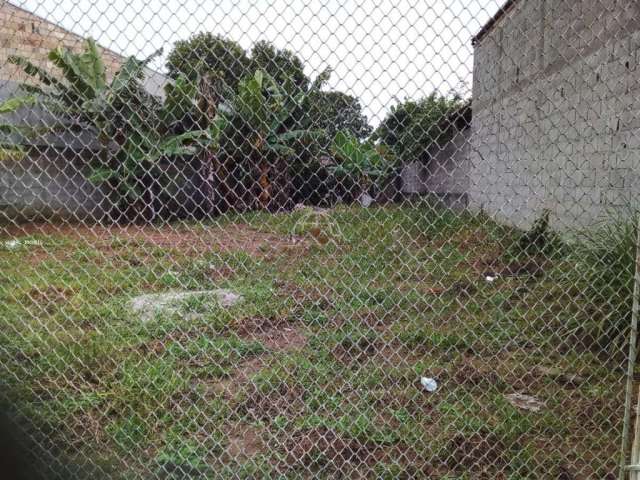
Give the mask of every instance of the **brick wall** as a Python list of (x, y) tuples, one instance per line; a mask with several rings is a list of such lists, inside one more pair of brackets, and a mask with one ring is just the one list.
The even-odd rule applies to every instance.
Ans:
[[(11, 55), (18, 55), (26, 57), (37, 65), (51, 71), (55, 70), (52, 64), (47, 58), (50, 51), (58, 46), (63, 46), (74, 51), (80, 51), (83, 46), (83, 38), (12, 4), (4, 0), (0, 0), (0, 82), (8, 80), (18, 82), (29, 80), (17, 66), (7, 63), (7, 58)], [(108, 76), (112, 76), (118, 69), (123, 61), (123, 57), (110, 50), (100, 47)]]
[[(0, 0), (0, 87), (5, 83), (29, 82), (33, 80), (24, 74), (20, 68), (7, 62), (8, 57), (12, 55), (19, 55), (27, 58), (37, 65), (49, 71), (55, 71), (55, 67), (48, 59), (48, 53), (53, 49), (59, 46), (78, 52), (82, 50), (84, 45), (84, 38), (57, 25), (12, 4), (5, 0)], [(162, 98), (167, 79), (163, 74), (146, 68), (144, 85), (147, 91)], [(98, 46), (106, 68), (108, 80), (112, 78), (126, 58), (114, 51)]]
[(551, 211), (553, 224), (560, 229), (589, 226), (615, 212), (637, 203), (640, 183), (640, 3), (620, 0), (519, 0), (475, 46), (474, 67), (472, 135), (469, 148), (470, 170), (470, 204), (513, 224), (526, 228), (546, 208)]

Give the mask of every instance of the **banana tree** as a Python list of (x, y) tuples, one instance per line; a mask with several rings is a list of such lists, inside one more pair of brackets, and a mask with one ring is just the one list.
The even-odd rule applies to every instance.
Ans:
[(155, 219), (157, 190), (162, 172), (158, 164), (160, 159), (168, 157), (192, 158), (215, 148), (224, 119), (213, 117), (202, 118), (188, 129), (176, 129), (176, 124), (187, 116), (198, 117), (198, 89), (186, 79), (180, 78), (169, 88), (164, 103), (145, 91), (142, 85), (146, 65), (161, 52), (157, 52), (145, 60), (128, 58), (109, 83), (98, 48), (92, 39), (88, 39), (83, 52), (77, 54), (62, 48), (56, 48), (49, 53), (49, 58), (59, 71), (58, 75), (52, 74), (22, 57), (10, 57), (8, 61), (21, 67), (36, 83), (21, 85), (21, 93), (0, 104), (0, 114), (15, 112), (21, 108), (37, 106), (52, 114), (55, 120), (45, 127), (8, 124), (0, 125), (0, 129), (13, 134), (32, 135), (64, 131), (77, 132), (82, 129), (93, 131), (100, 147), (99, 153), (92, 158), (90, 180), (108, 186), (110, 202), (115, 208), (110, 217), (133, 216), (130, 210), (148, 220)]
[(331, 173), (341, 182), (355, 186), (357, 193), (367, 193), (373, 186), (380, 187), (383, 181), (388, 177), (392, 170), (394, 163), (378, 149), (381, 148), (368, 141), (361, 141), (349, 132), (339, 131), (334, 137), (331, 148), (332, 153), (337, 162), (331, 169)]
[(324, 131), (308, 129), (309, 122), (304, 120), (304, 113), (309, 93), (320, 89), (329, 74), (328, 70), (319, 76), (307, 92), (291, 94), (287, 86), (277, 83), (272, 77), (258, 69), (253, 75), (244, 79), (239, 83), (237, 92), (220, 105), (220, 112), (227, 120), (228, 126), (225, 132), (227, 149), (232, 149), (231, 156), (238, 161), (248, 160), (247, 170), (252, 184), (249, 189), (251, 193), (247, 202), (249, 207), (256, 207), (273, 211), (288, 208), (291, 201), (289, 171), (290, 162), (296, 153), (296, 148), (303, 147), (322, 135)]

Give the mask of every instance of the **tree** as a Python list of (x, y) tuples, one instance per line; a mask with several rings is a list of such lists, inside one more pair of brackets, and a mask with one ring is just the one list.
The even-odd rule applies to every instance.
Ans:
[[(94, 133), (100, 146), (98, 154), (91, 159), (91, 180), (110, 187), (109, 199), (114, 209), (110, 215), (112, 219), (131, 219), (152, 221), (156, 217), (158, 189), (161, 185), (163, 173), (158, 164), (161, 159), (168, 157), (193, 158), (216, 145), (222, 120), (203, 119), (203, 114), (198, 112), (196, 101), (199, 91), (187, 77), (178, 77), (174, 85), (170, 87), (163, 103), (145, 91), (141, 82), (144, 77), (144, 68), (155, 55), (143, 61), (129, 57), (108, 84), (105, 68), (95, 42), (88, 38), (84, 51), (78, 54), (59, 47), (50, 52), (49, 58), (60, 71), (60, 75), (56, 76), (36, 66), (23, 57), (10, 57), (9, 61), (22, 67), (26, 74), (38, 80), (40, 85), (21, 85), (22, 93), (0, 104), (0, 113), (12, 112), (26, 106), (39, 106), (55, 115), (55, 123), (37, 129), (27, 125), (0, 125), (3, 130), (32, 135), (64, 130), (74, 132), (88, 129)], [(183, 122), (186, 115), (197, 118), (196, 127), (187, 131), (176, 129), (176, 123)]]
[(298, 148), (306, 148), (306, 143), (314, 141), (324, 133), (310, 128), (310, 122), (305, 119), (310, 94), (319, 90), (329, 76), (329, 70), (322, 73), (311, 85), (308, 91), (292, 95), (272, 77), (261, 70), (257, 70), (253, 76), (246, 78), (239, 83), (237, 93), (221, 104), (220, 110), (227, 120), (228, 125), (221, 140), (223, 153), (236, 165), (227, 165), (225, 170), (237, 178), (240, 172), (244, 172), (246, 189), (248, 196), (241, 192), (228, 203), (233, 204), (242, 197), (246, 207), (257, 207), (270, 210), (287, 209), (291, 201), (290, 167)]
[(240, 80), (251, 72), (250, 61), (244, 49), (237, 42), (214, 34), (202, 32), (194, 35), (187, 40), (177, 41), (167, 58), (166, 65), (169, 76), (174, 79), (182, 75), (193, 81), (203, 76), (214, 72), (224, 81), (226, 85), (235, 90)]
[(324, 129), (327, 133), (328, 139), (333, 139), (338, 131), (347, 132), (360, 140), (369, 136), (372, 132), (372, 128), (369, 124), (367, 118), (363, 113), (360, 101), (354, 97), (339, 91), (317, 91), (312, 94), (309, 100), (310, 108), (309, 114), (312, 120), (314, 128)]
[(347, 182), (355, 187), (356, 193), (367, 192), (373, 185), (380, 187), (391, 171), (393, 164), (388, 155), (383, 154), (384, 147), (374, 145), (371, 141), (361, 141), (349, 132), (339, 131), (335, 136), (331, 146), (331, 150), (338, 163), (331, 168), (332, 173), (343, 182)]
[(447, 142), (452, 137), (453, 129), (449, 128), (447, 119), (465, 103), (457, 93), (450, 97), (433, 93), (419, 101), (407, 100), (391, 108), (390, 112), (375, 131), (372, 138), (391, 149), (402, 162), (410, 162), (419, 158), (426, 149), (435, 142), (441, 145)]
[(302, 61), (296, 54), (289, 50), (283, 49), (278, 49), (272, 44), (266, 41), (258, 41), (253, 47), (250, 54), (251, 70), (253, 72), (260, 70), (268, 74), (282, 87), (291, 94), (301, 91), (305, 91), (309, 88), (310, 80), (304, 73), (304, 65)]

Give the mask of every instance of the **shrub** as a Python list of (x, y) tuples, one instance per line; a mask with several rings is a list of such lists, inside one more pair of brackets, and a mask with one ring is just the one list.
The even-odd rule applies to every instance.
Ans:
[(546, 208), (540, 217), (536, 219), (530, 229), (517, 236), (515, 242), (511, 245), (507, 251), (507, 256), (515, 259), (544, 257), (546, 259), (558, 256), (567, 249), (557, 233), (550, 229), (549, 217), (551, 212)]
[(417, 160), (430, 145), (436, 144), (441, 146), (447, 143), (455, 134), (458, 129), (457, 124), (462, 117), (456, 113), (466, 104), (456, 92), (451, 96), (443, 96), (433, 92), (428, 96), (417, 101), (407, 100), (393, 107), (374, 133), (372, 139), (377, 141), (386, 146), (403, 162), (411, 162)]

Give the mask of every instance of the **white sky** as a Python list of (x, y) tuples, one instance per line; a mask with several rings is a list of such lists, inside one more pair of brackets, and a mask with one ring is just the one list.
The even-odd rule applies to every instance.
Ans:
[[(258, 39), (270, 40), (278, 47), (292, 49), (305, 61), (307, 73), (313, 76), (330, 65), (334, 70), (329, 86), (359, 97), (371, 124), (378, 124), (390, 106), (405, 98), (418, 98), (436, 90), (444, 94), (454, 88), (466, 96), (471, 94), (472, 55), (471, 38), (498, 9), (502, 0), (259, 0), (11, 0), (15, 4), (83, 36), (92, 36), (102, 45), (122, 54), (144, 57), (162, 47), (166, 55), (176, 40), (185, 39), (195, 32), (206, 31), (224, 35), (239, 42), (247, 50)], [(159, 71), (164, 71), (164, 56), (153, 65)]]

